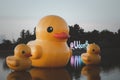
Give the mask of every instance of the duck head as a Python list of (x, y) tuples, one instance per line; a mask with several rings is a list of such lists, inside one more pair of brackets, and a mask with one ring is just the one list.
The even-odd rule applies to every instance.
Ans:
[(27, 58), (33, 55), (31, 55), (31, 50), (27, 45), (23, 44), (20, 44), (16, 46), (14, 50), (14, 56), (20, 58)]
[(97, 54), (97, 56), (100, 52), (100, 48), (97, 44), (93, 43), (94, 44), (89, 44), (87, 47), (87, 53), (92, 54)]
[(67, 24), (64, 19), (58, 16), (52, 15), (48, 15), (50, 16), (46, 16), (41, 19), (38, 24), (36, 28), (36, 39), (40, 40), (44, 40), (57, 41), (66, 41), (69, 37), (69, 29)]

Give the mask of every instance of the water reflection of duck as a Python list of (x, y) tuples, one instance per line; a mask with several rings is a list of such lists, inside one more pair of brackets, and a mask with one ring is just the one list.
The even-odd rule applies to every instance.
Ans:
[(30, 47), (32, 52), (32, 56), (31, 58), (32, 62), (32, 66), (39, 67), (61, 67), (65, 66), (68, 62), (71, 55), (71, 51), (66, 42), (69, 36), (69, 29), (66, 22), (65, 21), (65, 20), (58, 16), (50, 15), (49, 16), (43, 17), (40, 21), (37, 27), (36, 28), (36, 40), (28, 42), (28, 44)]
[(81, 57), (81, 58), (83, 62), (83, 63), (88, 64), (99, 64), (101, 60), (101, 58), (99, 54), (100, 52), (100, 48), (97, 44), (93, 43), (94, 44), (89, 44), (87, 47), (87, 52), (82, 54)]
[(87, 80), (100, 80), (100, 67), (98, 66), (93, 65), (95, 66), (92, 65), (86, 65), (88, 66), (84, 66), (82, 69), (81, 74), (87, 77)]
[(7, 80), (32, 80), (32, 78), (29, 72), (23, 71), (13, 71), (15, 72), (11, 72), (7, 77)]
[(34, 68), (30, 70), (30, 73), (32, 77), (32, 80), (71, 80), (70, 76), (66, 69), (58, 68), (60, 69), (56, 68), (58, 69), (44, 69), (38, 68)]
[(14, 56), (9, 56), (6, 58), (6, 62), (9, 68), (10, 68), (17, 71), (25, 70), (29, 68), (30, 68), (31, 64), (31, 60), (28, 58), (32, 55), (31, 54), (30, 55), (31, 51), (29, 47), (27, 45), (23, 44), (20, 44), (16, 46), (14, 50)]

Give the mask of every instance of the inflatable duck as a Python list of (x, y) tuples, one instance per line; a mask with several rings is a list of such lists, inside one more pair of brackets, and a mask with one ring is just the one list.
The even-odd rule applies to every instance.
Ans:
[(101, 56), (99, 55), (100, 51), (100, 48), (97, 44), (93, 43), (94, 44), (89, 44), (87, 47), (87, 52), (82, 54), (81, 57), (81, 58), (84, 64), (85, 63), (86, 65), (91, 64), (99, 64), (101, 60)]
[(52, 15), (48, 15), (50, 16), (46, 16), (41, 19), (38, 24), (36, 28), (36, 40), (28, 42), (28, 44), (27, 44), (31, 49), (32, 57), (30, 58), (32, 61), (32, 66), (37, 67), (61, 67), (66, 66), (66, 65), (68, 62), (72, 52), (71, 51), (66, 42), (69, 37), (69, 29), (67, 23), (66, 24), (65, 20), (58, 16)]
[(32, 79), (33, 80), (71, 80), (71, 77), (68, 71), (64, 68), (50, 69), (51, 68), (44, 69), (46, 68), (32, 68), (30, 71), (30, 72)]
[(87, 76), (87, 80), (101, 80), (100, 75), (100, 67), (95, 65), (86, 65), (88, 66), (84, 66), (81, 71), (81, 74), (85, 76), (86, 78)]
[(13, 70), (18, 71), (27, 70), (25, 69), (30, 68), (31, 64), (31, 60), (28, 58), (32, 55), (31, 54), (30, 55), (31, 51), (29, 47), (27, 45), (23, 44), (20, 44), (16, 46), (14, 50), (14, 56), (9, 56), (6, 58), (6, 62), (9, 68), (13, 69)]
[(29, 72), (23, 71), (14, 71), (8, 74), (10, 75), (7, 76), (7, 80), (32, 80), (32, 78)]

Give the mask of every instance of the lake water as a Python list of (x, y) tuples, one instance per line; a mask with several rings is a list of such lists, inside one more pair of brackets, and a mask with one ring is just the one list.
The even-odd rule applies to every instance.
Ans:
[[(109, 60), (107, 60), (111, 62), (107, 62), (98, 66), (92, 66), (94, 65), (88, 66), (84, 66), (77, 68), (70, 67), (64, 68), (47, 69), (36, 68), (32, 68), (27, 71), (23, 72), (16, 72), (9, 69), (6, 65), (5, 60), (5, 56), (3, 59), (1, 56), (0, 61), (0, 80), (120, 80), (120, 66), (117, 64), (112, 64), (114, 62), (112, 62)], [(107, 52), (106, 50), (106, 54), (108, 54)], [(116, 52), (120, 53), (119, 51)], [(107, 63), (112, 63), (110, 64)], [(105, 60), (104, 58), (103, 60)], [(117, 58), (116, 60), (118, 60)], [(120, 59), (119, 60), (120, 62)]]

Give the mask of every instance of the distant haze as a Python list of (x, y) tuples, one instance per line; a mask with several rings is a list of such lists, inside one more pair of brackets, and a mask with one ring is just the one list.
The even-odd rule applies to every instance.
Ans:
[(42, 0), (0, 0), (0, 41), (4, 38), (12, 40), (13, 38), (16, 39), (18, 38), (22, 29), (29, 30), (32, 32), (33, 32), (34, 28), (37, 24), (39, 20), (40, 19), (44, 16), (54, 14), (52, 15), (57, 15), (62, 17), (67, 21), (68, 25), (71, 25), (78, 24), (86, 31), (91, 31), (95, 29), (101, 31), (105, 29), (106, 29), (113, 32), (117, 32), (118, 29), (120, 29), (120, 0), (46, 0), (48, 1)]

